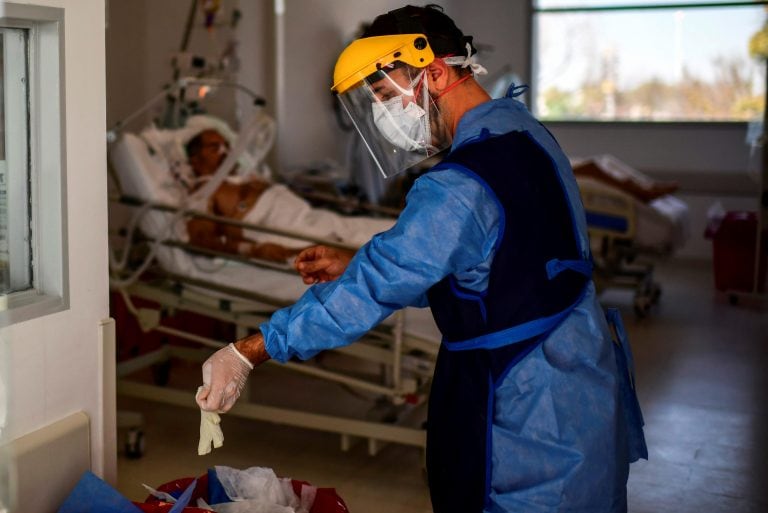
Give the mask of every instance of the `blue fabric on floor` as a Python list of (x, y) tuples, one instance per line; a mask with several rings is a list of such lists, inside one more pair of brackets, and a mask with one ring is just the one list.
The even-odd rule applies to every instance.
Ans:
[(59, 509), (57, 513), (141, 513), (141, 510), (107, 483), (89, 471), (86, 471), (73, 490)]

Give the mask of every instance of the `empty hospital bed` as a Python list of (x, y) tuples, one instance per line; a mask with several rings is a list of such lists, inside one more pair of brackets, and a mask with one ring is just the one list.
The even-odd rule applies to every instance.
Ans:
[[(195, 332), (194, 328), (167, 321), (168, 316), (179, 310), (233, 324), (239, 337), (252, 332), (278, 308), (293, 302), (308, 288), (287, 264), (260, 262), (192, 247), (186, 241), (185, 222), (191, 214), (242, 227), (252, 233), (282, 241), (292, 240), (303, 246), (318, 242), (346, 246), (337, 240), (324, 241), (312, 233), (296, 233), (296, 227), (288, 231), (218, 217), (202, 212), (178, 213), (183, 202), (169, 167), (168, 154), (152, 141), (149, 135), (124, 132), (110, 147), (110, 159), (122, 193), (114, 201), (136, 216), (113, 245), (123, 247), (123, 260), (127, 262), (136, 256), (137, 264), (128, 265), (114, 276), (112, 286), (144, 331), (161, 333), (193, 344), (169, 344), (118, 363), (118, 393), (182, 405), (196, 406), (191, 398), (195, 390), (182, 391), (129, 379), (135, 371), (177, 358), (201, 362), (215, 349), (232, 340), (215, 340)], [(344, 449), (356, 437), (366, 439), (370, 453), (375, 453), (379, 442), (394, 442), (424, 447), (426, 438), (417, 415), (409, 417), (425, 401), (440, 336), (427, 309), (408, 309), (395, 314), (357, 343), (341, 349), (345, 365), (355, 361), (373, 373), (321, 365), (316, 362), (290, 362), (281, 368), (342, 385), (339, 389), (351, 389), (377, 399), (386, 398), (391, 406), (381, 420), (349, 418), (241, 401), (230, 411), (233, 415), (340, 433)], [(371, 235), (385, 226), (383, 219), (374, 219)], [(282, 186), (276, 185), (277, 196), (290, 194)], [(152, 265), (145, 257), (148, 251), (153, 251)]]
[(585, 159), (574, 159), (573, 163), (586, 214), (592, 252), (595, 265), (594, 278), (599, 291), (616, 287), (634, 290), (633, 306), (638, 317), (645, 317), (661, 295), (661, 286), (654, 279), (654, 266), (661, 259), (667, 258), (686, 243), (690, 229), (689, 211), (686, 203), (671, 195), (664, 195), (647, 202), (595, 177), (579, 176), (578, 165), (589, 161), (606, 173), (614, 176), (631, 175), (643, 177), (639, 173), (611, 155), (600, 155)]

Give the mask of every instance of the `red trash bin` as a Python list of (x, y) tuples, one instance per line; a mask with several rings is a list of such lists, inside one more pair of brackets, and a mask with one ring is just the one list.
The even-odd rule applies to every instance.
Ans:
[[(740, 291), (749, 292), (753, 291), (758, 221), (756, 212), (732, 211), (727, 213), (719, 224), (708, 227), (705, 235), (713, 240), (713, 259), (715, 286), (718, 291)], [(764, 231), (762, 238), (758, 279), (760, 285), (758, 291), (763, 292), (766, 274), (766, 247), (768, 247), (768, 234)]]
[[(333, 488), (317, 488), (314, 503), (309, 513), (349, 513), (345, 503)], [(167, 513), (173, 508), (174, 504), (164, 502), (151, 495), (142, 503), (133, 502), (144, 513)], [(158, 486), (156, 490), (174, 495), (182, 492), (195, 480), (191, 476), (175, 480)], [(196, 504), (197, 498), (208, 500), (208, 474), (198, 477), (192, 496), (192, 504)], [(301, 494), (302, 485), (309, 485), (307, 482), (293, 479), (292, 484), (294, 491), (297, 495)], [(184, 513), (210, 513), (209, 510), (189, 506), (183, 509)]]

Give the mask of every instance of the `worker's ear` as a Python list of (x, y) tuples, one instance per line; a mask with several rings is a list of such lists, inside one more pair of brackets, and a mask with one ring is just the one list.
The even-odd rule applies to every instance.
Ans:
[(426, 67), (426, 76), (428, 81), (429, 91), (435, 96), (439, 96), (448, 86), (450, 82), (450, 67), (440, 58), (436, 58)]

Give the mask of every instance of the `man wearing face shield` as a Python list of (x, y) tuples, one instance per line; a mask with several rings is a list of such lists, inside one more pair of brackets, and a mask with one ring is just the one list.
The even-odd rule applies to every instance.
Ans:
[(450, 149), (442, 162), (415, 181), (395, 227), (376, 236), (352, 256), (321, 246), (300, 253), (296, 265), (307, 283), (316, 283), (295, 305), (276, 312), (259, 332), (214, 354), (203, 366), (204, 388), (197, 401), (204, 410), (225, 411), (235, 402), (251, 367), (268, 359), (310, 358), (322, 350), (351, 343), (400, 307), (429, 306), (443, 335), (430, 396), (427, 436), (427, 474), (435, 513), (580, 511), (593, 513), (626, 511), (626, 484), (630, 462), (647, 456), (640, 413), (631, 378), (631, 354), (616, 315), (606, 316), (596, 301), (585, 218), (569, 162), (550, 133), (514, 98), (520, 90), (512, 86), (504, 99), (492, 100), (473, 78), (483, 69), (475, 61), (473, 44), (439, 8), (408, 6), (377, 17), (364, 36), (347, 47), (337, 61), (333, 88), (381, 171), (389, 176), (444, 149)]

